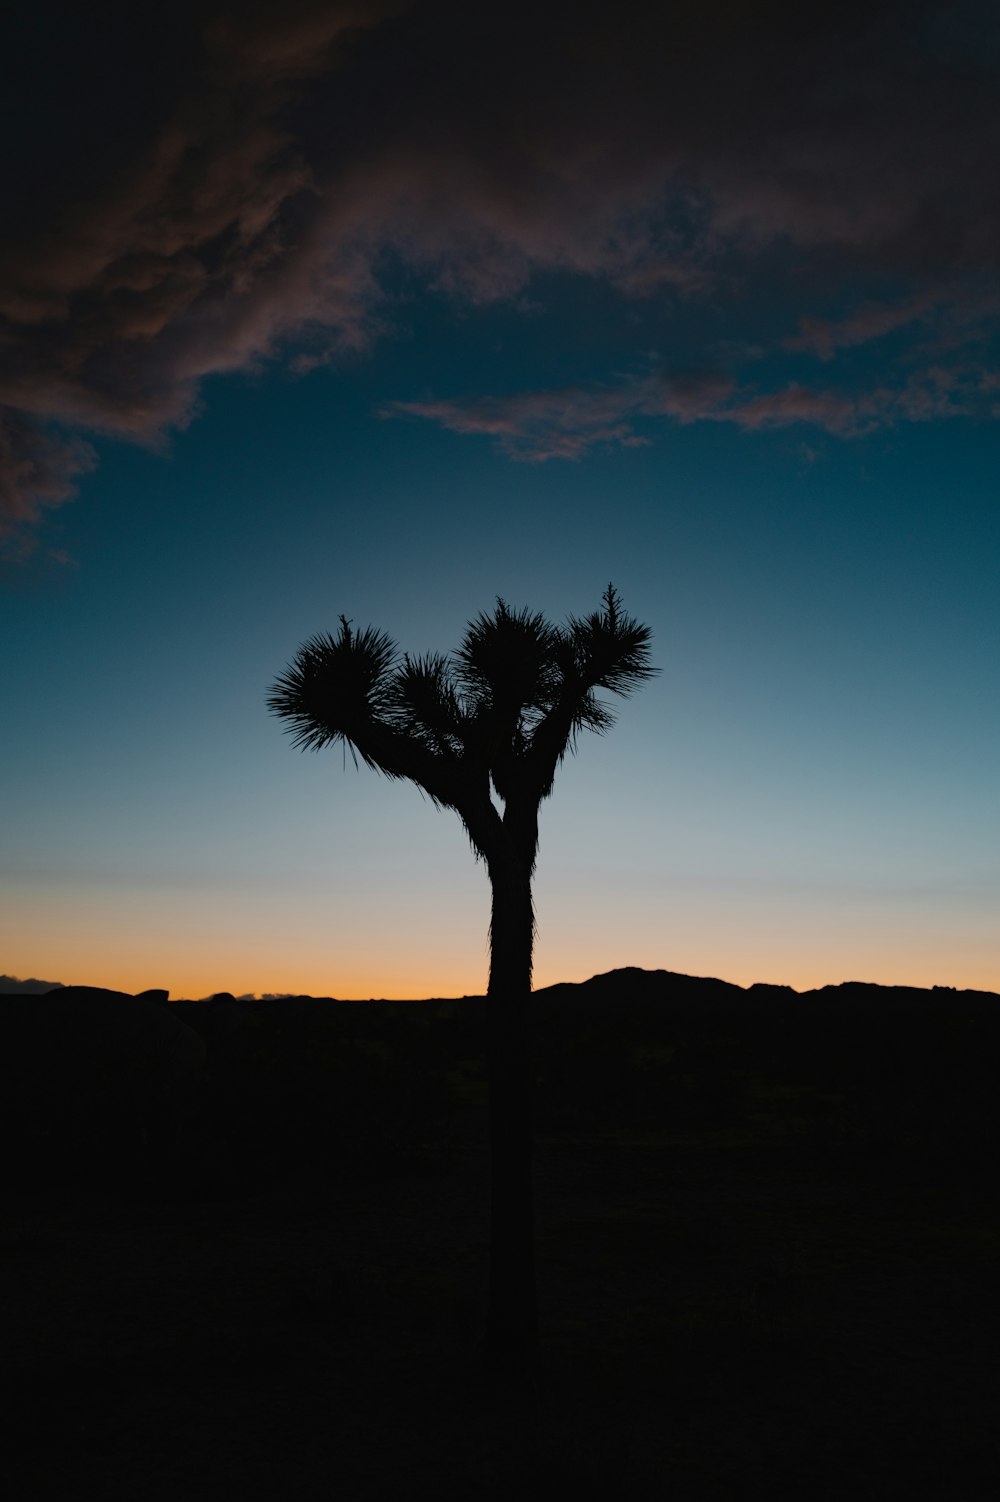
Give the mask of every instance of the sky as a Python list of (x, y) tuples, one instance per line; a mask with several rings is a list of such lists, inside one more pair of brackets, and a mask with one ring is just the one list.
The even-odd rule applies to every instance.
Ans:
[(1000, 412), (1000, 19), (993, 4), (866, 3), (442, 4), (407, 0), (84, 7), (43, 2), (17, 7), (0, 90), (10, 151), (0, 170), (0, 704), (0, 967), (7, 975), (174, 994), (297, 992), (345, 997), (482, 994), (486, 986), (489, 889), (456, 817), (333, 751), (303, 755), (264, 706), (269, 687), (305, 639), (347, 618), (386, 630), (409, 652), (455, 649), (469, 620), (501, 598), (558, 620), (595, 610), (610, 579), (652, 635), (658, 674), (562, 767), (541, 819), (534, 984), (579, 980), (624, 965), (808, 987), (850, 980), (1000, 990), (1000, 806), (997, 795)]

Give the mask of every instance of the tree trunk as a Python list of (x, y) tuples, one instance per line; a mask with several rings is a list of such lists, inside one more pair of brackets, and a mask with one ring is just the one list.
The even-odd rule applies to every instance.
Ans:
[(508, 1386), (530, 1388), (537, 1377), (538, 1333), (535, 1278), (532, 1173), (532, 1074), (529, 1033), (533, 921), (530, 868), (511, 858), (489, 864), (492, 887), (491, 962), (488, 998), (490, 1061), (491, 1228), (489, 1299), (486, 1351), (488, 1369), (493, 1378)]

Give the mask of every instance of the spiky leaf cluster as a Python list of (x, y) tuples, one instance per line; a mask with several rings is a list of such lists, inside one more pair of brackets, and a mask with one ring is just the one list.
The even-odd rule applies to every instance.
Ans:
[(656, 672), (649, 662), (650, 630), (622, 612), (619, 594), (610, 585), (597, 612), (556, 627), (538, 613), (512, 609), (500, 598), (493, 613), (479, 615), (468, 627), (461, 645), (453, 655), (401, 656), (392, 638), (372, 628), (357, 632), (342, 615), (339, 634), (311, 637), (274, 684), (267, 700), (270, 711), (286, 721), (295, 745), (314, 750), (341, 741), (370, 766), (393, 778), (410, 778), (438, 803), (457, 808), (478, 851), (485, 854), (501, 818), (490, 796), (491, 786), (507, 805), (504, 820), (534, 808), (550, 792), (557, 767), (582, 730), (606, 731), (615, 719), (597, 690), (625, 696)]

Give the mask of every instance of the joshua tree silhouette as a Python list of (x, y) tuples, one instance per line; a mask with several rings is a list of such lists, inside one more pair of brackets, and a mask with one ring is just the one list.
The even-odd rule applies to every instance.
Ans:
[(488, 999), (490, 1054), (491, 1239), (486, 1355), (492, 1375), (516, 1382), (535, 1374), (538, 1347), (531, 1178), (531, 1079), (528, 1026), (534, 928), (531, 882), (537, 853), (539, 806), (552, 789), (557, 768), (581, 730), (606, 731), (614, 716), (595, 694), (602, 689), (624, 697), (657, 671), (649, 662), (650, 629), (624, 614), (618, 593), (610, 584), (596, 613), (555, 626), (538, 613), (511, 609), (502, 599), (468, 626), (461, 647), (453, 655), (401, 656), (389, 636), (372, 628), (358, 630), (342, 615), (338, 635), (318, 635), (305, 643), (268, 694), (268, 709), (287, 722), (295, 744), (306, 750), (343, 742), (371, 768), (415, 783), (438, 805), (456, 810), (478, 857), (484, 859), (492, 889)]

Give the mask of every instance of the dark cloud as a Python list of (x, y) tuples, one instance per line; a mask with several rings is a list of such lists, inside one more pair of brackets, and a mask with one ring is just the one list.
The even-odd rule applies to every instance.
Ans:
[[(303, 367), (367, 345), (380, 324), (384, 265), (404, 263), (423, 284), (476, 303), (518, 296), (541, 271), (603, 280), (626, 298), (706, 299), (725, 286), (730, 308), (751, 297), (756, 271), (776, 255), (795, 267), (774, 345), (829, 359), (893, 332), (962, 346), (996, 327), (996, 310), (962, 321), (972, 293), (995, 273), (1000, 239), (1000, 111), (996, 109), (1000, 24), (989, 5), (784, 3), (688, 0), (662, 7), (577, 3), (502, 6), (357, 0), (323, 3), (285, 5), (33, 6), (8, 49), (7, 112), (21, 143), (3, 189), (8, 230), (0, 257), (0, 402), (8, 409), (0, 506), (8, 534), (23, 535), (46, 507), (67, 497), (88, 456), (47, 425), (150, 441), (191, 417), (202, 377), (279, 356)], [(578, 453), (590, 443), (639, 441), (607, 390), (573, 402), (552, 394), (527, 443), (529, 394), (514, 428), (493, 433), (514, 454)], [(749, 427), (791, 415), (846, 433), (920, 405), (896, 383), (892, 397), (833, 396), (798, 386), (721, 403), (718, 414)], [(850, 296), (867, 278), (898, 283), (893, 297)], [(509, 419), (480, 402), (480, 431)], [(451, 406), (449, 426), (468, 421), (469, 404)], [(676, 420), (693, 397), (675, 388)]]
[(75, 494), (75, 477), (93, 468), (95, 461), (93, 450), (82, 440), (61, 438), (14, 411), (0, 406), (0, 547), (15, 557), (30, 552), (34, 544), (36, 527), (46, 509), (58, 506)]

